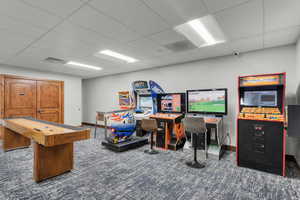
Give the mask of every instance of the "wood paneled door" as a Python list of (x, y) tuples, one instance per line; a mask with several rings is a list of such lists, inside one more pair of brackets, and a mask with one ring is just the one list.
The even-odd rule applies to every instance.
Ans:
[(37, 81), (37, 119), (38, 119), (55, 122), (58, 123), (63, 123), (63, 84), (62, 82), (52, 81)]
[(32, 80), (18, 79), (10, 78), (6, 78), (5, 81), (5, 117), (26, 117), (28, 116), (36, 118), (36, 81)]
[(11, 75), (4, 75), (0, 74), (0, 119), (14, 117), (32, 117), (38, 119), (59, 123), (64, 123), (64, 82), (51, 80), (38, 79), (23, 77)]
[[(0, 120), (4, 117), (4, 76), (2, 75), (0, 75)], [(3, 137), (4, 132), (4, 128), (1, 123), (0, 121), (0, 138), (1, 140)]]
[(4, 116), (4, 76), (2, 75), (0, 75), (0, 118), (1, 120)]

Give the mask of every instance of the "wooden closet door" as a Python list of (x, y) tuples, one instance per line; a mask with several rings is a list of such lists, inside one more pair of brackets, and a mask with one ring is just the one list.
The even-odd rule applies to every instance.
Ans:
[(0, 139), (3, 139), (4, 128), (3, 128), (1, 119), (5, 118), (4, 117), (4, 79), (3, 75), (0, 75)]
[(4, 106), (5, 112), (5, 117), (26, 117), (31, 116), (29, 117), (36, 117), (36, 81), (32, 80), (19, 79), (9, 78), (5, 78), (5, 108)]
[(0, 119), (4, 118), (4, 76), (2, 75), (0, 75)]
[(37, 81), (37, 118), (43, 120), (60, 123), (63, 123), (63, 83), (59, 81)]

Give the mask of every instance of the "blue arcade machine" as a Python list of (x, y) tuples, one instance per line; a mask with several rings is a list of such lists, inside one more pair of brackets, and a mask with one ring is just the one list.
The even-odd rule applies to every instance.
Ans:
[(141, 120), (145, 118), (147, 118), (152, 114), (153, 114), (157, 112), (157, 103), (156, 97), (157, 99), (157, 94), (164, 93), (163, 89), (155, 82), (151, 80), (149, 82), (140, 80), (138, 81), (134, 81), (132, 84), (133, 91), (135, 99), (136, 104), (136, 108), (135, 112), (134, 117), (136, 121), (136, 135), (141, 137), (147, 134), (146, 132), (141, 129)]

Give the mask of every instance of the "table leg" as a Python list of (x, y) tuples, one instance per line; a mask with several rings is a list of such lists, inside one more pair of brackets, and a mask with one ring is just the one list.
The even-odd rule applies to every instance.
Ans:
[(64, 144), (51, 147), (46, 147), (37, 143), (34, 142), (34, 168), (33, 172), (34, 180), (37, 182), (41, 181), (45, 179), (59, 175), (72, 170), (73, 168), (73, 143)]
[(20, 148), (29, 147), (31, 143), (31, 141), (30, 139), (19, 134), (9, 129), (4, 127), (3, 130), (3, 147), (4, 151), (12, 150)]

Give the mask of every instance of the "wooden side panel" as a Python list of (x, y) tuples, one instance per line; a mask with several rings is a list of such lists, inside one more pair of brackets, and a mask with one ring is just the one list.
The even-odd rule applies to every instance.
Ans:
[(2, 140), (4, 136), (4, 126), (2, 125), (0, 125), (0, 140)]
[(62, 90), (61, 95), (60, 99), (61, 97), (61, 114), (60, 123), (64, 124), (64, 83), (65, 82), (61, 81), (61, 92)]
[(4, 120), (4, 124), (6, 128), (8, 128), (13, 131), (28, 138), (30, 138), (36, 142), (45, 146), (53, 146), (63, 144), (70, 143), (81, 140), (90, 139), (90, 129), (74, 130), (61, 127), (45, 123), (38, 122), (26, 119), (7, 119), (9, 120)]
[(37, 182), (41, 181), (48, 178), (56, 176), (69, 171), (73, 169), (73, 143), (65, 144), (52, 147), (45, 147), (39, 144), (35, 143), (34, 144), (34, 169), (33, 171), (34, 175), (34, 180)]
[(29, 147), (31, 143), (31, 141), (30, 139), (19, 134), (7, 128), (4, 128), (3, 135), (3, 147), (4, 151), (12, 150), (14, 149), (26, 147)]
[(1, 120), (4, 116), (4, 76), (2, 75), (0, 75), (0, 118)]
[(63, 123), (63, 95), (62, 82), (60, 81), (37, 81), (37, 118), (43, 120), (59, 123)]
[(51, 135), (46, 137), (45, 142), (45, 146), (52, 146), (57, 145), (64, 144), (72, 142), (74, 142), (82, 140), (86, 140), (90, 138), (90, 130), (88, 129), (89, 130), (84, 130), (72, 133), (56, 135)]
[(30, 116), (31, 117), (36, 117), (36, 81), (32, 80), (13, 79), (9, 78), (5, 78), (5, 107), (4, 105), (5, 113), (5, 117), (26, 117)]
[(3, 119), (4, 115), (4, 76), (2, 75), (0, 75), (0, 140), (3, 139), (4, 131), (4, 127), (2, 125), (1, 119)]

